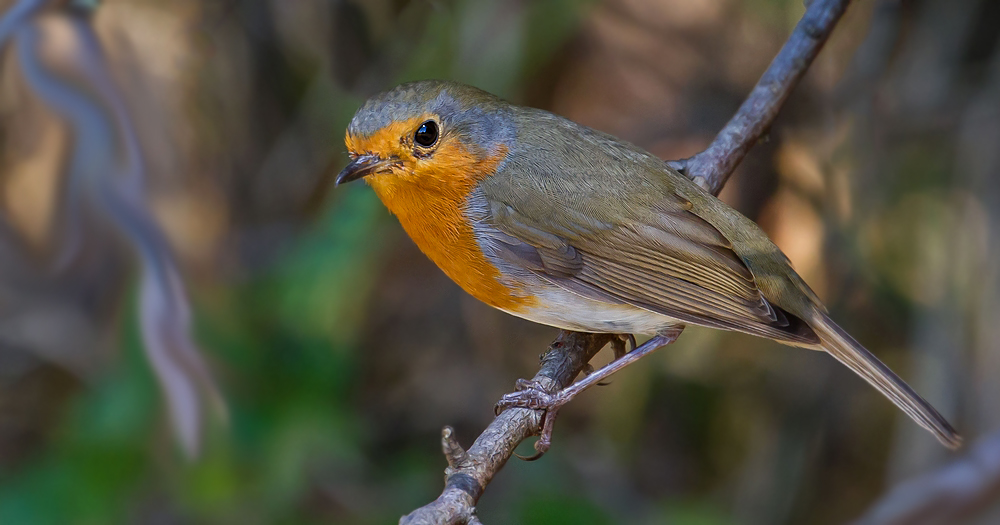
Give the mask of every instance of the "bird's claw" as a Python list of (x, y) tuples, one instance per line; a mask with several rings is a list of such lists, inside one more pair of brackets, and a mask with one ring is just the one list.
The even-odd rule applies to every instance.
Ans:
[(552, 403), (555, 396), (547, 392), (539, 382), (530, 380), (520, 379), (515, 383), (516, 392), (504, 394), (495, 406), (495, 412), (497, 415), (510, 408), (523, 408), (537, 410), (542, 410), (547, 409)]
[(508, 408), (523, 408), (536, 409), (539, 407), (530, 406), (526, 400), (521, 398), (532, 396), (549, 395), (539, 382), (522, 378), (515, 381), (515, 392), (504, 394), (494, 407), (494, 412), (497, 417)]
[(538, 459), (547, 452), (551, 445), (551, 439), (555, 420), (560, 408), (571, 400), (573, 396), (569, 395), (564, 395), (562, 391), (552, 394), (546, 391), (538, 382), (521, 379), (516, 382), (517, 392), (505, 394), (495, 406), (495, 413), (499, 414), (510, 408), (523, 408), (535, 410), (544, 410), (541, 433), (534, 446), (536, 453), (531, 456), (523, 456), (514, 454), (522, 460), (533, 461)]
[[(621, 334), (612, 339), (611, 343), (614, 359), (618, 359), (630, 352), (634, 351), (637, 347), (636, 338), (631, 334)], [(628, 346), (625, 345), (627, 341)]]
[[(522, 456), (515, 453), (518, 458), (527, 461), (533, 461), (538, 459), (548, 451), (551, 445), (552, 432), (559, 409), (570, 401), (576, 395), (565, 389), (555, 393), (550, 393), (537, 381), (522, 379), (518, 379), (515, 384), (516, 391), (502, 396), (495, 406), (495, 414), (497, 415), (510, 408), (522, 408), (536, 410), (544, 410), (542, 426), (538, 439), (534, 445), (536, 453), (530, 456)], [(634, 336), (630, 334), (624, 334), (611, 340), (616, 360), (627, 354), (636, 350), (637, 346)], [(588, 364), (584, 371), (584, 375), (591, 375), (595, 370)], [(606, 383), (599, 382), (595, 384), (602, 385)], [(627, 348), (626, 342), (630, 343)]]

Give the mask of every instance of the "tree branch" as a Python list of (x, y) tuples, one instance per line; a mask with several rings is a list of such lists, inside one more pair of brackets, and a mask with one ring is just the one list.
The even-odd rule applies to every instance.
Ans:
[[(813, 0), (785, 44), (739, 109), (706, 150), (688, 159), (671, 162), (671, 166), (683, 172), (704, 188), (717, 195), (741, 160), (771, 125), (778, 112), (817, 54), (848, 6), (851, 0)], [(451, 427), (445, 427), (442, 433), (442, 446), (449, 465), (445, 472), (445, 489), (436, 500), (401, 518), (401, 525), (462, 524), (478, 524), (474, 506), (493, 477), (499, 471), (524, 439), (539, 433), (543, 412), (515, 407), (501, 413), (483, 432), (467, 452), (455, 440)], [(612, 339), (609, 334), (590, 334), (562, 331), (543, 356), (541, 368), (534, 378), (552, 393), (567, 387), (597, 352)]]
[[(504, 411), (485, 429), (466, 453), (457, 442), (450, 427), (444, 427), (442, 434), (442, 446), (449, 465), (445, 472), (445, 490), (435, 501), (402, 518), (400, 524), (417, 525), (471, 523), (474, 518), (474, 506), (489, 482), (511, 456), (515, 448), (525, 439), (539, 433), (543, 412), (529, 409), (513, 408)], [(607, 334), (591, 334), (562, 331), (542, 356), (540, 369), (533, 379), (551, 393), (568, 386), (586, 365), (614, 336)]]
[(963, 456), (937, 470), (902, 483), (876, 502), (854, 525), (929, 525), (940, 523), (964, 523), (995, 501), (1000, 493), (1000, 431), (993, 434), (983, 438)]
[(748, 152), (767, 131), (790, 94), (819, 52), (848, 6), (851, 0), (813, 0), (787, 41), (737, 112), (717, 135), (707, 149), (687, 159), (670, 162), (671, 166), (681, 171), (704, 188), (717, 195), (721, 190), (732, 173)]

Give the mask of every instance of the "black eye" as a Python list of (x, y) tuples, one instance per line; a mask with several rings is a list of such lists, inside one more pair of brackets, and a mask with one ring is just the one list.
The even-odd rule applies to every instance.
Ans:
[(414, 134), (414, 141), (419, 145), (425, 147), (432, 147), (436, 142), (439, 135), (437, 124), (432, 120), (428, 120), (422, 124)]

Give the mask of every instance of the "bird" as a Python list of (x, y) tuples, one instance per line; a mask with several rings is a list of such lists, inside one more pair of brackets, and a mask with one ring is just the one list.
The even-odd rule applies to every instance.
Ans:
[(759, 226), (654, 155), (635, 145), (541, 109), (517, 106), (476, 87), (445, 80), (422, 80), (403, 84), (375, 95), (361, 105), (347, 127), (345, 141), (350, 161), (335, 178), (335, 186), (359, 179), (366, 181), (420, 250), (468, 294), (495, 308), (530, 321), (571, 331), (652, 336), (645, 344), (617, 351), (614, 360), (555, 394), (522, 380), (517, 392), (505, 395), (498, 406), (546, 409), (540, 440), (534, 445), (539, 455), (549, 448), (556, 411), (580, 392), (654, 350), (675, 341), (687, 324), (752, 334), (795, 347), (824, 351), (859, 375), (947, 447), (957, 450), (963, 440), (949, 422), (898, 376), (831, 319), (825, 306)]

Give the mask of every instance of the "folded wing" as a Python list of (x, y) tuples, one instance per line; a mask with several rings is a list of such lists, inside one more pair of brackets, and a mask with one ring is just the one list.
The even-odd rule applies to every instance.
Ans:
[(690, 323), (744, 332), (794, 344), (817, 345), (820, 339), (804, 322), (771, 303), (763, 296), (751, 271), (733, 250), (730, 242), (714, 227), (690, 211), (690, 204), (673, 195), (673, 200), (663, 203), (647, 213), (633, 214), (613, 224), (591, 218), (576, 210), (559, 210), (558, 223), (554, 226), (551, 212), (539, 218), (509, 202), (489, 201), (493, 227), (486, 229), (487, 241), (498, 256), (530, 270), (558, 286), (590, 298), (618, 304), (628, 304)]

